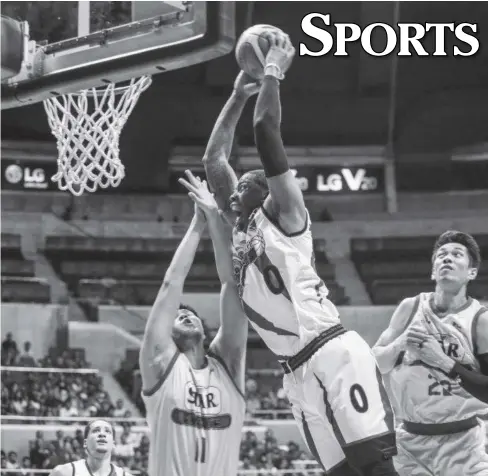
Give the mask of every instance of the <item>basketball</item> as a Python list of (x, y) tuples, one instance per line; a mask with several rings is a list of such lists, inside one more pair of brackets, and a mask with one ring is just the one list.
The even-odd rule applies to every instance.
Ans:
[(259, 24), (251, 27), (244, 31), (241, 35), (236, 46), (235, 52), (237, 62), (240, 68), (252, 77), (256, 79), (262, 79), (264, 74), (265, 59), (269, 49), (269, 44), (265, 34), (269, 32), (283, 32), (279, 28), (265, 24)]

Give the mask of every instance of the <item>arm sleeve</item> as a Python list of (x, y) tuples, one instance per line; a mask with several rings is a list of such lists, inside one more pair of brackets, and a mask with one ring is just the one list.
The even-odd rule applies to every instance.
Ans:
[(474, 397), (485, 403), (488, 403), (488, 353), (477, 356), (480, 363), (481, 372), (470, 370), (458, 363), (455, 364), (449, 375), (452, 378), (459, 378), (461, 386)]

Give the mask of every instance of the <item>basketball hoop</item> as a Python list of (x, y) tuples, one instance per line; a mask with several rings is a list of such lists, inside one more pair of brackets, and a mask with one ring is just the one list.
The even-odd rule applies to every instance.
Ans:
[(44, 100), (44, 106), (52, 133), (56, 139), (58, 152), (57, 172), (51, 179), (57, 183), (60, 190), (68, 190), (73, 194), (79, 196), (85, 191), (94, 192), (99, 188), (118, 187), (125, 175), (124, 166), (119, 158), (119, 141), (121, 132), (139, 97), (151, 84), (152, 80), (149, 75), (131, 79), (129, 85), (116, 87), (115, 83), (110, 83), (103, 89), (92, 88), (73, 93), (52, 97)]

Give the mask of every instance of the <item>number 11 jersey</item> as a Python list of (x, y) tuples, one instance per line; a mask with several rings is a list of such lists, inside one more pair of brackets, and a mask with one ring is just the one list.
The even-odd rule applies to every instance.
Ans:
[(245, 399), (231, 377), (223, 360), (214, 353), (207, 354), (207, 365), (201, 369), (194, 369), (185, 354), (177, 351), (163, 376), (154, 388), (145, 390), (142, 394), (146, 408), (151, 443), (148, 473), (153, 476), (236, 476), (238, 467), (240, 443), (245, 414)]
[(238, 285), (243, 307), (252, 325), (272, 352), (279, 357), (289, 357), (294, 355), (321, 333), (340, 322), (337, 309), (328, 298), (328, 289), (318, 275), (315, 269), (312, 234), (308, 212), (306, 223), (302, 231), (292, 234), (286, 234), (261, 206), (251, 215), (246, 232), (234, 230), (233, 245), (234, 276)]

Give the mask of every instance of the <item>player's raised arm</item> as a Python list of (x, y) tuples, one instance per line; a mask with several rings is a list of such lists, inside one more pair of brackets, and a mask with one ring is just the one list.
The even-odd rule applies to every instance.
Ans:
[(229, 198), (234, 191), (237, 183), (236, 174), (228, 162), (231, 152), (236, 127), (248, 98), (257, 93), (260, 86), (249, 76), (241, 71), (235, 82), (233, 91), (217, 119), (213, 129), (203, 158), (203, 162), (209, 184), (214, 194), (219, 207), (229, 220), (233, 222), (235, 218), (229, 206)]
[(144, 389), (149, 389), (156, 385), (170, 361), (176, 353), (177, 349), (172, 337), (172, 330), (174, 322), (182, 297), (184, 283), (193, 262), (198, 245), (205, 227), (205, 218), (202, 211), (195, 207), (195, 214), (185, 235), (177, 249), (169, 266), (150, 313), (146, 326), (139, 358), (142, 380)]
[(296, 180), (290, 169), (280, 130), (281, 120), (281, 108), (279, 87), (280, 81), (284, 77), (282, 71), (286, 70), (293, 57), (295, 51), (288, 37), (279, 34), (269, 34), (268, 40), (271, 46), (266, 58), (265, 75), (257, 100), (254, 113), (254, 127), (256, 144), (265, 172), (269, 188), (271, 201), (267, 200), (265, 204), (266, 209), (276, 217), (284, 230), (288, 233), (295, 233), (303, 230), (306, 222), (306, 209), (302, 193)]
[(400, 304), (395, 311), (392, 317), (388, 327), (381, 335), (372, 350), (376, 358), (379, 369), (384, 374), (389, 373), (393, 368), (401, 352), (406, 350), (406, 341), (407, 337), (405, 332), (409, 322), (418, 308), (418, 298), (406, 298)]
[(179, 180), (190, 191), (189, 195), (204, 212), (206, 217), (213, 244), (217, 270), (221, 283), (220, 306), (220, 327), (209, 349), (223, 359), (240, 390), (244, 392), (246, 346), (247, 346), (248, 322), (241, 305), (237, 286), (234, 279), (231, 244), (231, 239), (228, 228), (222, 219), (216, 201), (208, 189), (206, 184), (198, 181), (190, 172), (186, 172), (188, 180)]

